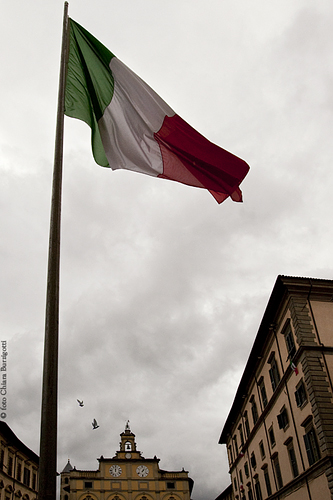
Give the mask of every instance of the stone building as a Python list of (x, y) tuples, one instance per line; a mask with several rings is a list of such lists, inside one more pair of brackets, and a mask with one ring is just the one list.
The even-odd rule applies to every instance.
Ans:
[(245, 500), (283, 499), (294, 500), (328, 500), (333, 498), (333, 406), (332, 398), (333, 354), (333, 280), (278, 276), (263, 317), (230, 411), (223, 428), (219, 443), (226, 444), (234, 499)]
[(37, 496), (38, 482), (38, 477), (39, 457), (21, 441), (17, 437), (5, 421), (0, 421), (0, 496), (1, 500), (36, 500)]
[(69, 460), (61, 474), (60, 500), (189, 500), (193, 486), (193, 482), (184, 469), (180, 471), (166, 471), (159, 468), (159, 460), (156, 456), (152, 458), (144, 458), (136, 445), (135, 436), (131, 431), (127, 422), (124, 432), (120, 434), (121, 438), (120, 447), (113, 458), (106, 458), (102, 456), (98, 459), (99, 465), (98, 470), (79, 470), (72, 466)]

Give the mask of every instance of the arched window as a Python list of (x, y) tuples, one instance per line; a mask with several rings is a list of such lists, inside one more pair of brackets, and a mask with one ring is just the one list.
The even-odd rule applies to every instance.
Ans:
[(132, 450), (132, 446), (131, 442), (127, 441), (125, 443), (125, 451), (130, 451)]

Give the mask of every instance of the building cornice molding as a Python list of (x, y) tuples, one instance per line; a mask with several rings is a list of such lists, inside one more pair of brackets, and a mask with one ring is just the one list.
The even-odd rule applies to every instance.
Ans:
[[(307, 300), (323, 300), (328, 302), (332, 302), (333, 292), (333, 280), (291, 277), (279, 275), (277, 279), (267, 305), (250, 353), (230, 411), (227, 418), (219, 440), (219, 444), (226, 444), (231, 430), (244, 403), (243, 395), (248, 393), (249, 386), (252, 382), (251, 375), (257, 371), (262, 361), (262, 356), (270, 340), (272, 328), (276, 328), (276, 320), (286, 308), (286, 304), (291, 300), (298, 297)], [(312, 345), (309, 347), (304, 345), (299, 348), (294, 359), (295, 364), (298, 359), (296, 356), (301, 356), (301, 349), (308, 349), (322, 351), (329, 353), (333, 352), (332, 348), (325, 348), (324, 346)], [(279, 384), (290, 374), (291, 370), (287, 369)], [(271, 399), (276, 398), (277, 389)], [(258, 421), (253, 430), (257, 429)], [(266, 406), (264, 412), (268, 411)]]

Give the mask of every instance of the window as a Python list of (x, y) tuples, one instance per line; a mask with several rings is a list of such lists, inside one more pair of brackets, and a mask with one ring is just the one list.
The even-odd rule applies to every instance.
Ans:
[(249, 477), (249, 471), (248, 462), (245, 462), (244, 467), (244, 471), (247, 478)]
[(233, 456), (232, 449), (231, 445), (228, 446), (229, 454), (229, 458), (231, 465), (233, 462)]
[(7, 469), (8, 475), (12, 476), (13, 470), (13, 458), (14, 457), (10, 456), (8, 458), (8, 464)]
[(273, 464), (276, 476), (277, 483), (278, 487), (278, 489), (281, 489), (283, 487), (283, 483), (282, 478), (281, 471), (279, 463), (278, 455), (276, 453), (273, 459)]
[(250, 458), (250, 462), (253, 469), (256, 469), (256, 465), (257, 465), (255, 456), (254, 452), (252, 452)]
[(267, 496), (270, 496), (272, 493), (271, 485), (270, 480), (268, 469), (268, 468), (267, 464), (266, 467), (262, 470), (264, 470), (264, 476), (266, 488), (267, 494)]
[(296, 352), (296, 348), (292, 331), (290, 323), (290, 320), (288, 320), (287, 324), (284, 329), (283, 333), (285, 337), (285, 340), (288, 353), (288, 359), (292, 359)]
[(280, 429), (286, 429), (289, 423), (288, 415), (285, 406), (281, 409), (281, 411), (279, 415), (277, 415), (278, 424)]
[(250, 400), (251, 404), (251, 409), (253, 420), (253, 421), (254, 426), (258, 420), (258, 414), (257, 407), (254, 396), (252, 396)]
[(4, 457), (5, 453), (3, 448), (1, 448), (0, 457), (0, 468), (3, 469), (4, 467)]
[(16, 475), (16, 479), (19, 481), (21, 481), (22, 467), (22, 463), (20, 462), (18, 462), (17, 467)]
[(233, 440), (234, 440), (235, 450), (235, 455), (237, 458), (238, 452), (238, 448), (237, 437), (238, 436), (234, 435)]
[(243, 477), (242, 472), (243, 471), (239, 470), (239, 475), (240, 483), (243, 484)]
[(264, 441), (260, 441), (259, 446), (261, 457), (263, 460), (265, 457), (265, 452), (263, 442)]
[(274, 426), (271, 426), (268, 431), (271, 447), (274, 447), (276, 443), (275, 438), (273, 427)]
[(248, 484), (247, 482), (248, 492), (248, 499), (250, 500), (254, 500), (253, 498), (253, 494), (251, 486), (251, 485), (250, 481)]
[(298, 468), (295, 451), (294, 448), (293, 443), (291, 440), (287, 448), (292, 471), (293, 475), (294, 478), (298, 476), (299, 474)]
[(241, 423), (238, 427), (239, 434), (240, 436), (241, 446), (245, 445), (244, 444), (244, 438), (243, 431)]
[(260, 483), (258, 477), (257, 477), (255, 481), (255, 486), (254, 484), (256, 495), (256, 499), (258, 500), (262, 500), (262, 496)]
[(132, 450), (132, 446), (131, 442), (127, 441), (126, 443), (125, 441), (125, 451), (130, 451)]
[(259, 389), (260, 391), (263, 408), (264, 408), (267, 406), (268, 402), (266, 390), (265, 386), (264, 379), (265, 378), (261, 377), (258, 383)]
[(275, 354), (276, 353), (272, 352), (268, 361), (271, 366), (269, 370), (270, 380), (271, 378), (271, 383), (273, 391), (274, 392), (280, 381), (280, 376), (277, 363), (275, 358)]
[(237, 491), (237, 482), (235, 477), (234, 480), (234, 490)]
[[(37, 475), (34, 471), (33, 473), (32, 478), (32, 489), (35, 490), (36, 490), (37, 482)], [(66, 479), (68, 479), (67, 477)]]
[(84, 484), (84, 488), (88, 489), (92, 489), (93, 487), (93, 482), (91, 481), (85, 481)]
[(175, 483), (173, 482), (168, 482), (166, 483), (167, 489), (175, 489)]
[(305, 386), (303, 380), (301, 380), (299, 384), (296, 386), (295, 397), (296, 403), (298, 407), (300, 407), (304, 406), (307, 401), (307, 396)]
[(248, 416), (247, 410), (244, 414), (244, 420), (246, 436), (248, 438), (250, 434), (250, 429), (249, 425)]
[(310, 466), (320, 459), (320, 453), (318, 444), (314, 428), (311, 426), (304, 436), (303, 436), (309, 463)]
[(29, 487), (30, 485), (30, 470), (26, 467), (24, 467), (23, 476), (23, 483), (27, 486)]

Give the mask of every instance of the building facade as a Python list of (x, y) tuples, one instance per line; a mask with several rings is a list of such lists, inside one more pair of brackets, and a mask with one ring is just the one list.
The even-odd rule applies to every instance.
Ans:
[(293, 500), (328, 500), (333, 498), (333, 388), (332, 384), (333, 370), (333, 280), (327, 280), (278, 276), (263, 317), (233, 403), (220, 437), (219, 444), (226, 444), (234, 499), (244, 500), (284, 499)]
[(120, 434), (121, 438), (120, 447), (113, 458), (106, 458), (102, 456), (98, 459), (99, 465), (97, 471), (87, 470), (79, 470), (72, 466), (69, 460), (61, 474), (61, 487), (60, 500), (189, 500), (193, 486), (193, 481), (188, 476), (188, 472), (184, 470), (180, 471), (164, 471), (159, 468), (159, 460), (156, 456), (152, 458), (144, 458), (136, 446), (135, 435), (131, 432), (128, 422), (124, 432)]
[(0, 420), (0, 500), (36, 500), (37, 496), (38, 482), (38, 477), (39, 457), (23, 443), (21, 442), (7, 424), (6, 422)]
[(214, 500), (234, 500), (233, 489), (232, 484), (231, 484)]

